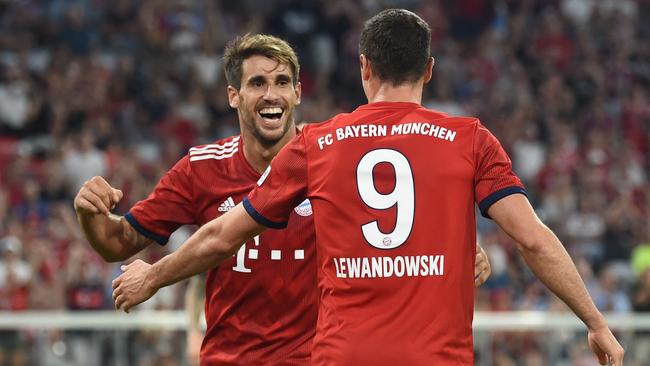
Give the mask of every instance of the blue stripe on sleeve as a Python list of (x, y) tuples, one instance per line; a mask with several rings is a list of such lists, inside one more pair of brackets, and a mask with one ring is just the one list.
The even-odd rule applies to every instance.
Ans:
[(527, 192), (523, 187), (515, 186), (510, 186), (512, 187), (507, 187), (494, 192), (482, 200), (479, 204), (479, 208), (483, 217), (490, 218), (487, 211), (491, 206), (499, 200), (507, 196), (514, 194), (522, 194), (527, 196)]
[(155, 241), (161, 245), (165, 245), (168, 241), (168, 237), (161, 236), (151, 232), (145, 229), (135, 218), (131, 213), (132, 212), (127, 212), (125, 216), (126, 220), (130, 223), (132, 227), (136, 229), (138, 232), (146, 237)]
[(265, 217), (256, 210), (255, 209), (250, 202), (246, 196), (242, 202), (244, 207), (248, 213), (254, 220), (260, 224), (273, 229), (281, 229), (286, 228), (287, 222), (278, 223), (270, 220)]

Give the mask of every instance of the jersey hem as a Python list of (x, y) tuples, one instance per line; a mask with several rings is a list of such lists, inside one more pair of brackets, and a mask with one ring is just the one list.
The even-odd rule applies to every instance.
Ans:
[(147, 230), (135, 219), (131, 212), (127, 212), (124, 216), (134, 229), (146, 237), (155, 241), (160, 245), (164, 245), (168, 242), (168, 238), (163, 236), (158, 235)]
[(526, 191), (523, 187), (517, 186), (511, 186), (496, 191), (492, 193), (482, 200), (479, 204), (479, 208), (482, 216), (486, 218), (491, 219), (487, 212), (490, 207), (495, 203), (501, 199), (513, 194), (522, 194), (527, 197), (528, 196)]
[(283, 229), (287, 227), (288, 222), (275, 222), (265, 217), (254, 208), (247, 197), (245, 197), (242, 202), (243, 205), (248, 214), (258, 223), (267, 227), (275, 229)]

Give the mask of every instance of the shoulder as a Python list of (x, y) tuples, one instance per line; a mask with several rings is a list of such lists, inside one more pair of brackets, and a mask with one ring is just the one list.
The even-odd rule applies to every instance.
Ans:
[(186, 157), (188, 158), (188, 162), (194, 162), (208, 160), (221, 160), (231, 158), (239, 151), (241, 135), (237, 135), (221, 139), (209, 144), (200, 145), (190, 148)]
[(301, 131), (302, 135), (307, 138), (315, 134), (319, 134), (325, 131), (331, 130), (337, 123), (339, 121), (346, 116), (351, 113), (342, 113), (337, 115), (327, 120), (319, 122), (311, 122), (304, 125)]
[(470, 116), (452, 116), (440, 111), (439, 111), (423, 107), (418, 110), (422, 113), (426, 114), (428, 118), (435, 121), (440, 124), (448, 123), (448, 124), (457, 126), (461, 127), (474, 126), (481, 126), (480, 120), (476, 117)]

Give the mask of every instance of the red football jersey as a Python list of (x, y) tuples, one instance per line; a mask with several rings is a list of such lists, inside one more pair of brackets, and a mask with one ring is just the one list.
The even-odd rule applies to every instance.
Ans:
[[(316, 281), (314, 235), (309, 201), (297, 206), (288, 216), (290, 225), (284, 230), (268, 230), (243, 246), (236, 255), (208, 273), (206, 279), (206, 312), (207, 330), (201, 352), (201, 365), (246, 365), (309, 364), (309, 357), (316, 324), (318, 295)], [(231, 137), (212, 144), (194, 148), (165, 175), (148, 198), (137, 203), (126, 215), (127, 220), (142, 234), (164, 245), (173, 231), (183, 224), (202, 225), (226, 212), (242, 200), (260, 178), (260, 174), (253, 169), (245, 158), (240, 137)]]
[(278, 154), (256, 187), (244, 201), (245, 209), (260, 223), (277, 226), (286, 223), (294, 207), (306, 197), (311, 200), (316, 233), (320, 310), (311, 363), (320, 365), (473, 365), (472, 321), (473, 317), (475, 243), (476, 239), (475, 202), (485, 214), (491, 204), (512, 193), (525, 193), (521, 181), (513, 174), (510, 160), (495, 137), (474, 118), (454, 117), (426, 109), (417, 104), (380, 102), (362, 106), (352, 113), (339, 115), (322, 124), (310, 125)]

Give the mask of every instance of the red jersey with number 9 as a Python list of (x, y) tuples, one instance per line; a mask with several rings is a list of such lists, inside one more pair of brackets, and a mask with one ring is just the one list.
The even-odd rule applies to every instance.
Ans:
[(323, 124), (309, 125), (276, 156), (264, 177), (243, 203), (250, 215), (265, 226), (278, 227), (286, 223), (295, 207), (307, 197), (312, 204), (316, 234), (320, 308), (312, 359), (313, 365), (473, 365), (472, 327), (474, 288), (473, 284), (476, 235), (475, 202), (485, 216), (490, 205), (507, 195), (525, 192), (521, 182), (513, 173), (510, 160), (495, 137), (475, 118), (451, 117), (413, 103), (381, 102), (362, 106), (352, 113), (338, 115)]
[[(288, 215), (289, 226), (282, 230), (268, 230), (244, 245), (235, 256), (208, 272), (206, 279), (206, 300), (205, 309), (207, 328), (201, 351), (201, 365), (308, 365), (317, 316), (318, 295), (316, 285), (314, 235), (310, 204), (306, 200)], [(136, 204), (125, 217), (138, 232), (164, 245), (173, 231), (185, 224), (202, 225), (230, 210), (246, 196), (261, 176), (250, 166), (243, 153), (243, 141), (237, 136), (224, 139), (211, 144), (193, 148), (161, 180), (148, 198)]]

